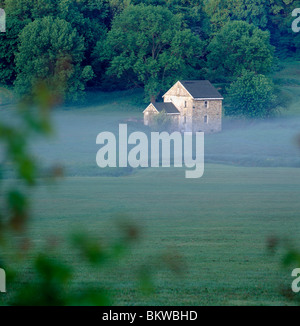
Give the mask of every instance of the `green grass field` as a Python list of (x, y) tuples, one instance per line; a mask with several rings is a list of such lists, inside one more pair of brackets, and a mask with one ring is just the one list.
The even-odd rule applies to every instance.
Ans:
[[(300, 208), (300, 189), (299, 184), (300, 170), (293, 168), (257, 168), (231, 167), (220, 165), (207, 165), (204, 178), (197, 180), (184, 180), (184, 170), (171, 170), (155, 169), (143, 170), (132, 176), (116, 178), (69, 178), (55, 186), (43, 187), (35, 196), (35, 217), (30, 229), (34, 243), (43, 246), (50, 234), (60, 238), (74, 230), (83, 228), (95, 235), (109, 240), (116, 235), (115, 223), (119, 215), (125, 214), (129, 220), (141, 227), (142, 239), (132, 247), (127, 256), (116, 266), (96, 275), (90, 275), (85, 262), (78, 262), (63, 246), (61, 254), (67, 261), (75, 265), (78, 271), (78, 282), (81, 286), (103, 284), (114, 293), (115, 304), (135, 305), (139, 304), (154, 305), (227, 305), (235, 304), (280, 305), (289, 303), (280, 294), (281, 286), (290, 284), (290, 271), (282, 270), (280, 266), (280, 256), (271, 256), (266, 249), (267, 238), (275, 235), (292, 239), (297, 243), (300, 226), (299, 212)], [(154, 256), (169, 250), (174, 250), (183, 256), (184, 274), (179, 277), (167, 270), (158, 268), (154, 278), (156, 286), (155, 295), (143, 296), (137, 291), (136, 276), (137, 268), (143, 263), (151, 266)]]
[[(64, 108), (54, 114), (54, 123), (58, 134), (48, 142), (40, 142), (33, 147), (41, 161), (49, 165), (58, 162), (63, 164), (66, 170), (66, 177), (55, 184), (41, 185), (34, 194), (33, 218), (30, 224), (29, 232), (36, 247), (44, 249), (49, 237), (64, 238), (75, 230), (84, 229), (96, 236), (111, 241), (116, 238), (118, 231), (115, 223), (121, 219), (131, 221), (141, 229), (141, 238), (117, 265), (108, 265), (104, 271), (91, 273), (85, 261), (79, 261), (63, 242), (58, 252), (60, 256), (76, 268), (75, 284), (81, 287), (102, 285), (113, 294), (113, 304), (120, 305), (281, 305), (291, 304), (281, 293), (282, 287), (291, 287), (291, 270), (281, 269), (281, 253), (273, 256), (268, 253), (266, 244), (268, 237), (277, 236), (289, 239), (300, 247), (300, 200), (300, 155), (295, 139), (300, 130), (300, 107), (299, 74), (295, 74), (299, 63), (289, 63), (275, 78), (281, 79), (282, 87), (292, 95), (291, 108), (279, 118), (271, 121), (248, 122), (225, 119), (223, 133), (206, 137), (206, 161), (204, 178), (194, 180), (184, 179), (184, 169), (146, 169), (112, 175), (102, 172), (96, 165), (95, 159), (98, 148), (95, 143), (97, 133), (108, 130), (115, 130), (118, 124), (132, 117), (142, 119), (141, 93), (134, 95), (129, 92), (94, 95), (91, 103), (85, 106)], [(137, 289), (137, 271), (142, 264), (154, 269), (155, 293), (149, 296), (143, 295)], [(164, 266), (157, 266), (155, 257), (167, 252), (175, 252), (183, 256), (183, 272), (179, 277)], [(9, 118), (10, 114), (4, 107), (2, 117)], [(24, 271), (30, 281), (30, 273), (24, 265)], [(14, 182), (13, 178), (7, 178), (6, 183)]]

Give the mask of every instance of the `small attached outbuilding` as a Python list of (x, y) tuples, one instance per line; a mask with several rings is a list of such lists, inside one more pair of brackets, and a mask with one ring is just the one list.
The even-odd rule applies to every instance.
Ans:
[(176, 127), (179, 123), (180, 113), (173, 103), (155, 102), (157, 103), (152, 103), (145, 109), (144, 114), (144, 124), (148, 126), (151, 126), (154, 116), (160, 113), (165, 112), (166, 112), (167, 115), (171, 117), (173, 123)]

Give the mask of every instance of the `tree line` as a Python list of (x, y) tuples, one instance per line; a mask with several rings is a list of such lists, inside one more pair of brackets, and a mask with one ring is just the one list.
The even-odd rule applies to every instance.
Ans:
[[(0, 34), (0, 84), (13, 85), (21, 95), (28, 92), (41, 79), (63, 99), (75, 98), (88, 87), (98, 88), (106, 91), (136, 87), (144, 87), (146, 99), (155, 100), (178, 79), (208, 79), (215, 83), (223, 83), (231, 86), (227, 89), (229, 98), (240, 99), (248, 98), (245, 110), (251, 115), (267, 115), (276, 104), (275, 88), (272, 81), (268, 76), (274, 65), (274, 57), (284, 58), (299, 55), (300, 35), (293, 33), (291, 26), (293, 19), (291, 14), (294, 8), (300, 7), (300, 1), (286, 0), (85, 0), (0, 0), (0, 8), (4, 8), (7, 16), (6, 33)], [(240, 110), (239, 101), (232, 101), (232, 106), (236, 111)], [(260, 97), (263, 89), (267, 93)], [(261, 108), (257, 108), (258, 102)]]

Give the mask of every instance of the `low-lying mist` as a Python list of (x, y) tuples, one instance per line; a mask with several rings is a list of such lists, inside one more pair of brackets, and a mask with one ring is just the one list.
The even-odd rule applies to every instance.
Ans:
[[(144, 127), (142, 123), (142, 113), (130, 112), (116, 112), (108, 113), (88, 108), (82, 108), (77, 110), (71, 109), (57, 109), (53, 115), (54, 135), (48, 139), (36, 141), (33, 149), (35, 153), (42, 162), (49, 166), (59, 164), (63, 166), (67, 176), (121, 176), (136, 172), (132, 168), (122, 169), (100, 169), (96, 164), (96, 154), (100, 147), (96, 143), (96, 137), (100, 132), (111, 131), (117, 136), (118, 128), (120, 123), (128, 123), (129, 132), (140, 131), (150, 132), (148, 128)], [(205, 163), (213, 163), (242, 166), (265, 167), (300, 167), (300, 152), (297, 142), (297, 137), (300, 133), (300, 117), (279, 117), (269, 120), (243, 120), (233, 119), (228, 117), (224, 118), (222, 133), (205, 135)]]

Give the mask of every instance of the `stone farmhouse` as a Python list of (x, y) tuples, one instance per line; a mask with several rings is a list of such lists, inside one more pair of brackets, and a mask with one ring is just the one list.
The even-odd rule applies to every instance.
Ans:
[(178, 81), (163, 97), (164, 102), (158, 103), (159, 102), (152, 103), (144, 110), (144, 124), (150, 126), (153, 121), (153, 117), (164, 111), (173, 120), (174, 128), (175, 129), (182, 132), (197, 132), (214, 133), (222, 131), (222, 109), (223, 97), (213, 85), (208, 80), (192, 80), (188, 81)]

